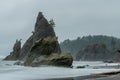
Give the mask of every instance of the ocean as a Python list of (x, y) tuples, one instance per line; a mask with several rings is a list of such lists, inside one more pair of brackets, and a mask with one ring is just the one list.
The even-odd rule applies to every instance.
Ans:
[[(46, 67), (30, 67), (18, 66), (14, 65), (14, 62), (16, 61), (4, 61), (0, 60), (0, 80), (40, 80), (51, 79), (58, 78), (56, 79), (63, 78), (76, 77), (80, 76), (84, 76), (96, 73), (107, 72), (111, 71), (115, 71), (120, 70), (120, 69), (114, 69), (116, 68), (108, 69), (93, 69), (93, 66), (97, 66), (106, 65), (102, 62), (97, 62), (81, 61), (74, 61), (73, 64), (74, 68), (71, 68), (57, 67), (50, 66)], [(80, 65), (91, 65), (88, 67), (79, 69), (75, 68)], [(112, 65), (111, 63), (110, 65)], [(113, 65), (115, 65), (114, 63)]]

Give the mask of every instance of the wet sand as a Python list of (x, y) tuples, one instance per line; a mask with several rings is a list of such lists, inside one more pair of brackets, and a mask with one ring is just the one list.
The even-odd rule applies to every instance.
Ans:
[(118, 75), (100, 75), (92, 76), (94, 75), (83, 76), (75, 77), (71, 78), (73, 77), (69, 78), (71, 77), (67, 78), (60, 78), (46, 79), (34, 79), (37, 80), (120, 80), (120, 74), (116, 74)]
[(52, 79), (46, 79), (49, 80), (120, 80), (120, 71), (112, 71), (114, 72), (102, 73), (98, 74), (94, 74), (86, 76), (82, 76), (70, 78), (66, 78)]
[(108, 77), (103, 75), (101, 76), (95, 76), (89, 75), (87, 76), (83, 76), (75, 77), (63, 78), (58, 78), (46, 79), (34, 79), (37, 80), (96, 80), (96, 78), (101, 78)]
[(118, 75), (114, 75), (106, 77), (105, 77), (94, 79), (89, 79), (92, 80), (120, 80), (120, 74), (116, 74)]
[(88, 79), (92, 80), (90, 79), (94, 80), (92, 79), (96, 80), (94, 79), (97, 78), (108, 77), (106, 75), (102, 75), (96, 76), (89, 75), (87, 76), (83, 76), (75, 77), (71, 78), (73, 77), (69, 78), (61, 78), (57, 79), (59, 78), (54, 79), (56, 78), (52, 79), (45, 79), (48, 80), (87, 80), (85, 79), (90, 80)]
[(59, 78), (45, 79), (34, 79), (37, 80), (120, 80), (120, 71), (110, 71), (112, 72), (107, 72), (94, 74), (89, 75), (85, 76), (72, 77), (64, 78)]

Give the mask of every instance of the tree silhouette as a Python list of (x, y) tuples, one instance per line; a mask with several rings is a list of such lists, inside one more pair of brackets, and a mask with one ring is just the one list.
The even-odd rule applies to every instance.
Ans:
[(49, 22), (50, 26), (54, 28), (55, 26), (54, 20), (52, 18)]

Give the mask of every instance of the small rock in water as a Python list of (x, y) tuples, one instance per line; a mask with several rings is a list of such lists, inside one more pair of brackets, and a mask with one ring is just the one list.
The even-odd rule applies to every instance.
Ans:
[(10, 64), (6, 64), (4, 65), (11, 66)]
[(18, 62), (14, 63), (14, 65), (24, 65), (24, 62), (20, 61), (16, 61)]
[(76, 67), (77, 69), (81, 68), (85, 68), (85, 66), (78, 66)]

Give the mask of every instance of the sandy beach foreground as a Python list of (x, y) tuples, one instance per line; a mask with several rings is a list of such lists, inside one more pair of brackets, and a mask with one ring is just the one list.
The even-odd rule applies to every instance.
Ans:
[[(100, 73), (92, 74), (84, 76), (73, 77), (65, 78), (59, 78), (45, 79), (46, 80), (120, 80), (120, 69), (119, 71), (115, 71), (107, 72)], [(42, 79), (37, 79), (40, 80)]]
[(49, 80), (120, 80), (120, 71), (114, 71), (112, 72), (108, 72), (104, 73), (94, 74), (86, 76), (82, 76), (70, 78), (66, 78), (54, 79), (46, 79)]
[(59, 78), (55, 79), (45, 79), (48, 80), (95, 80), (99, 78), (103, 78), (108, 76), (101, 75), (103, 76), (95, 76), (89, 75), (87, 76), (82, 76), (70, 78), (61, 78), (57, 79)]
[(118, 75), (107, 76), (109, 77), (103, 77), (95, 79), (89, 79), (92, 80), (120, 80), (120, 74), (116, 74)]
[(105, 76), (104, 75), (100, 76), (83, 76), (72, 78), (66, 78), (54, 79), (46, 79), (49, 80), (120, 80), (120, 74), (116, 74), (118, 75)]
[[(0, 80), (97, 80), (97, 78), (103, 79), (104, 80), (108, 80), (108, 79), (110, 80), (109, 77), (116, 78), (118, 79), (116, 80), (119, 80), (119, 77), (113, 77), (111, 76), (115, 76), (119, 74), (120, 72), (120, 68), (116, 67), (118, 66), (118, 63), (108, 63), (106, 67), (106, 63), (100, 62), (89, 62), (81, 61), (77, 62), (75, 61), (74, 60), (73, 65), (75, 67), (71, 68), (58, 67), (52, 66), (48, 66), (44, 67), (46, 66), (40, 67), (28, 67), (13, 65), (14, 62), (12, 61), (0, 61), (1, 65), (0, 63)], [(80, 65), (90, 65), (85, 68), (78, 68), (76, 67)], [(113, 80), (115, 79), (110, 79)], [(7, 76), (9, 77), (6, 77)], [(107, 79), (104, 79), (105, 78)]]

